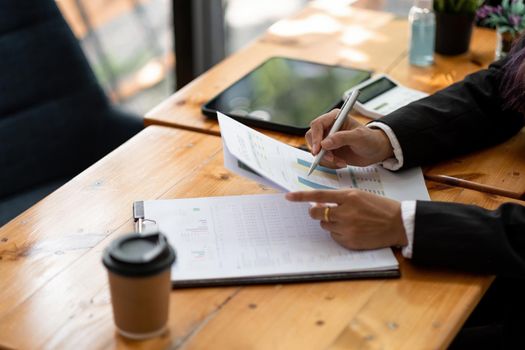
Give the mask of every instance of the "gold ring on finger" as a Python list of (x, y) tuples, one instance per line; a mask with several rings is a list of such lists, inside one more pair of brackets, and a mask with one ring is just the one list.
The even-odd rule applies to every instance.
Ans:
[(330, 222), (330, 217), (329, 215), (330, 211), (330, 207), (325, 207), (324, 212), (324, 221), (326, 222)]

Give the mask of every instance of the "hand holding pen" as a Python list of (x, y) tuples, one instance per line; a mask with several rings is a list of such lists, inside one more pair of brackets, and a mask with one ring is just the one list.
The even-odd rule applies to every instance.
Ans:
[[(356, 102), (359, 95), (359, 90), (354, 90), (345, 101), (336, 116), (332, 126), (328, 134), (327, 138), (331, 136), (340, 130), (348, 115)], [(318, 154), (316, 155), (307, 175), (309, 176), (315, 169), (318, 165), (325, 154), (326, 150), (325, 148), (322, 148)]]
[[(342, 113), (343, 107), (340, 111), (334, 110), (315, 119), (311, 124), (311, 128), (305, 135), (306, 140), (314, 156), (319, 159), (321, 165), (332, 168), (342, 168), (348, 165), (365, 166), (381, 162), (393, 156), (393, 150), (389, 140), (385, 133), (379, 129), (366, 127), (350, 117), (343, 118), (339, 131), (329, 132), (335, 125), (336, 117)], [(320, 158), (319, 154), (324, 150), (324, 156)], [(351, 94), (347, 101), (351, 98)]]

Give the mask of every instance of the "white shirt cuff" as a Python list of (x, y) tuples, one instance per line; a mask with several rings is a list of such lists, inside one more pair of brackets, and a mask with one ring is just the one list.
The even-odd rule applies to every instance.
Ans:
[(400, 169), (403, 165), (403, 153), (401, 147), (397, 138), (395, 134), (391, 128), (386, 124), (379, 122), (372, 122), (368, 124), (367, 123), (367, 127), (381, 129), (387, 136), (391, 144), (395, 158), (390, 158), (383, 161), (382, 164), (383, 167), (389, 170), (396, 170)]
[(414, 236), (415, 217), (416, 207), (416, 201), (401, 201), (401, 212), (403, 223), (405, 230), (408, 242), (407, 246), (402, 248), (402, 255), (406, 258), (411, 258), (412, 256)]

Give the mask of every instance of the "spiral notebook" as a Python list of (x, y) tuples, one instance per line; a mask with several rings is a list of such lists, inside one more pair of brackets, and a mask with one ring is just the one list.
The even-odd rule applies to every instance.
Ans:
[(157, 229), (164, 233), (176, 251), (177, 257), (172, 269), (172, 282), (174, 287), (186, 287), (264, 283), (277, 283), (378, 277), (400, 277), (398, 262), (390, 248), (366, 251), (351, 251), (337, 244), (328, 233), (320, 228), (319, 223), (308, 216), (309, 204), (288, 202), (282, 194), (198, 198), (142, 201), (134, 203), (134, 217), (140, 228)]

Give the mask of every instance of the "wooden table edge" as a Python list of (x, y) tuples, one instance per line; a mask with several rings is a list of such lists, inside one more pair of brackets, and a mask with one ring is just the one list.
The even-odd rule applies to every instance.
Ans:
[(482, 184), (467, 180), (446, 175), (438, 175), (424, 174), (425, 179), (455, 187), (464, 188), (486, 193), (500, 196), (513, 199), (521, 200), (525, 200), (525, 193), (518, 193), (503, 189), (498, 188), (494, 186)]

